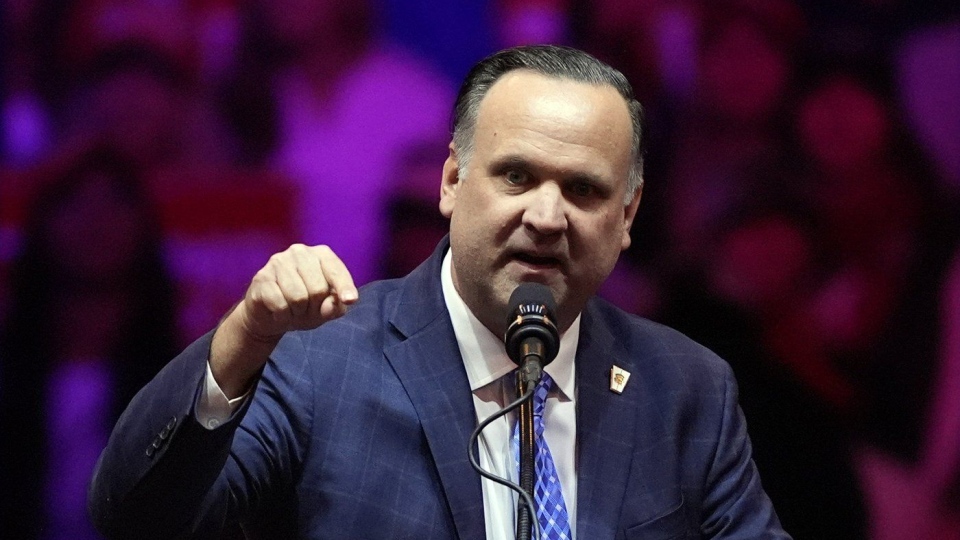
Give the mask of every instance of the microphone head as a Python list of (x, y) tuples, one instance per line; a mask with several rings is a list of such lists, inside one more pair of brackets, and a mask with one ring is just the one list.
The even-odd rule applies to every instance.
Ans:
[(555, 322), (556, 304), (551, 291), (546, 285), (533, 282), (525, 282), (518, 285), (510, 297), (507, 324), (504, 340), (508, 356), (520, 366), (523, 361), (521, 348), (524, 341), (531, 337), (539, 339), (544, 345), (543, 365), (545, 366), (555, 358), (559, 349), (559, 335)]

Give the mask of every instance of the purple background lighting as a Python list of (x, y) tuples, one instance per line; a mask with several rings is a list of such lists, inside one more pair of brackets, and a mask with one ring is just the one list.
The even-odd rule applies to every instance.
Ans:
[(580, 47), (624, 71), (646, 109), (647, 181), (630, 248), (600, 293), (627, 311), (674, 326), (722, 355), (735, 369), (761, 475), (787, 530), (798, 538), (960, 540), (960, 10), (953, 1), (822, 0), (11, 0), (0, 5), (0, 535), (6, 538), (97, 538), (87, 525), (81, 496), (96, 454), (125, 403), (177, 350), (212, 328), (271, 254), (294, 242), (331, 245), (361, 283), (405, 274), (427, 256), (448, 227), (438, 210), (440, 173), (450, 135), (450, 113), (459, 81), (475, 61), (504, 46), (546, 42)]

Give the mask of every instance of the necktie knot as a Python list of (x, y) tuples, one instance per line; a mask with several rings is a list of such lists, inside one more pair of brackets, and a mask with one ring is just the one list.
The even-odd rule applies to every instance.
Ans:
[(553, 380), (545, 371), (535, 390), (534, 397), (534, 415), (537, 417), (542, 417), (544, 412), (546, 399), (553, 385)]

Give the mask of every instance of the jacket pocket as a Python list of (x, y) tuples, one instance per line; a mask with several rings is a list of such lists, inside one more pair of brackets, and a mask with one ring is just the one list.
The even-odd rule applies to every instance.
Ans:
[(654, 518), (645, 522), (628, 527), (625, 531), (625, 540), (676, 540), (687, 538), (687, 524), (685, 518), (684, 505), (682, 499), (679, 505), (665, 514)]

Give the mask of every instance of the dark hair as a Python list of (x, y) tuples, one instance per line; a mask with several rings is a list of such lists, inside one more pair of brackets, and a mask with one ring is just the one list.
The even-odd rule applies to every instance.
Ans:
[(462, 172), (472, 153), (475, 126), (481, 101), (492, 86), (507, 72), (522, 69), (531, 70), (542, 75), (581, 82), (598, 86), (612, 86), (624, 99), (628, 107), (633, 130), (632, 150), (634, 159), (627, 185), (628, 201), (643, 185), (643, 150), (642, 146), (643, 112), (642, 106), (636, 99), (630, 84), (622, 73), (585, 52), (570, 47), (549, 45), (537, 45), (511, 48), (495, 53), (476, 64), (468, 74), (461, 87), (455, 104), (453, 124), (453, 139)]

